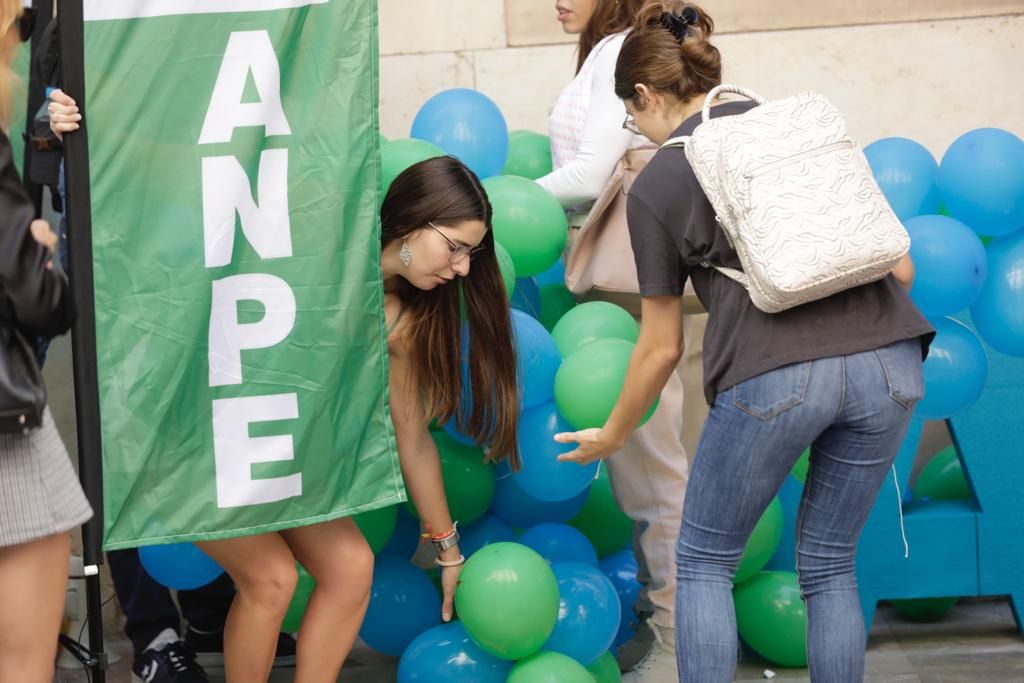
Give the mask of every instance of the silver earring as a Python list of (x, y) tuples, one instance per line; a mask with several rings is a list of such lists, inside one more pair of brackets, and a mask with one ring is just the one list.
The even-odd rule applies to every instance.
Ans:
[(410, 265), (412, 257), (412, 253), (408, 246), (407, 242), (403, 239), (402, 246), (399, 255), (401, 262), (407, 267)]

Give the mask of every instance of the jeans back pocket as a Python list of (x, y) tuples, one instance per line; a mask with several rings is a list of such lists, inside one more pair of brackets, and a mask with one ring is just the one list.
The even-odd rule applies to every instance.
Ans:
[(923, 363), (921, 357), (921, 347), (919, 338), (914, 338), (897, 342), (874, 350), (885, 376), (891, 398), (908, 410), (912, 410), (923, 395)]
[(734, 385), (734, 403), (738, 408), (751, 415), (764, 421), (769, 420), (799, 405), (803, 402), (809, 380), (812, 362), (806, 361), (777, 368)]

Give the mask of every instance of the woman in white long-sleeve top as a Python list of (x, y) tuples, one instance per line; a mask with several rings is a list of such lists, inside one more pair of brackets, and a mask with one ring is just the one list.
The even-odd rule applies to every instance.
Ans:
[[(632, 434), (620, 451), (607, 462), (618, 506), (634, 521), (634, 543), (643, 587), (635, 608), (639, 623), (638, 634), (617, 652), (627, 683), (675, 681), (674, 629), (675, 595), (675, 540), (678, 534), (688, 469), (687, 444), (695, 444), (707, 408), (699, 396), (701, 369), (701, 343), (706, 315), (688, 315), (686, 323), (694, 341), (661, 395), (658, 409), (646, 425)], [(536, 181), (560, 201), (569, 216), (571, 244), (622, 159), (634, 174), (656, 150), (646, 138), (624, 125), (626, 110), (614, 91), (614, 69), (625, 37), (642, 2), (638, 0), (557, 0), (558, 19), (567, 33), (579, 34), (577, 74), (563, 89), (552, 110), (549, 129), (554, 171)], [(585, 299), (606, 299), (629, 308), (635, 315), (639, 310), (639, 290), (633, 281), (633, 294), (621, 296), (593, 290)], [(612, 256), (621, 260), (621, 272), (633, 272), (633, 256), (627, 247)], [(698, 399), (684, 402), (683, 367)], [(604, 229), (619, 229), (625, 238), (624, 219), (621, 223)]]

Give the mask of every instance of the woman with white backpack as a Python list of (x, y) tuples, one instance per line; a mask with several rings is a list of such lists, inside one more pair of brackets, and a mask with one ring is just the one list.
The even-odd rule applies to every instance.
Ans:
[(775, 102), (715, 101), (721, 81), (720, 53), (709, 41), (713, 20), (697, 6), (654, 2), (644, 9), (622, 47), (616, 69), (616, 94), (625, 101), (628, 124), (662, 147), (631, 187), (627, 212), (642, 296), (641, 332), (619, 400), (604, 427), (555, 437), (580, 444), (560, 459), (587, 463), (614, 453), (654, 401), (679, 359), (682, 347), (680, 300), (688, 278), (710, 314), (704, 345), (704, 394), (711, 407), (691, 468), (677, 553), (678, 572), (676, 625), (679, 680), (706, 683), (732, 681), (738, 648), (731, 582), (750, 533), (805, 448), (812, 447), (797, 533), (797, 568), (808, 615), (808, 651), (811, 680), (838, 683), (862, 681), (866, 638), (854, 571), (857, 539), (905, 435), (913, 409), (923, 392), (922, 364), (934, 332), (906, 294), (913, 277), (907, 237), (874, 182), (861, 152), (846, 133), (842, 119), (822, 97), (808, 94)]

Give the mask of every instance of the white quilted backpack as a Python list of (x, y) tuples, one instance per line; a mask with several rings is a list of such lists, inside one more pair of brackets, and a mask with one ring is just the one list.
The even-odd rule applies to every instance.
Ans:
[[(716, 212), (716, 218), (739, 257), (744, 272), (705, 263), (745, 286), (755, 307), (767, 313), (779, 312), (886, 276), (909, 249), (910, 238), (877, 185), (863, 152), (850, 136), (841, 113), (821, 94), (807, 93), (769, 102), (749, 91), (733, 85), (719, 85), (706, 96), (701, 122), (691, 135), (669, 139), (662, 147), (682, 146), (700, 184)], [(719, 93), (732, 92), (756, 101), (761, 105), (743, 114), (710, 119), (710, 108)]]

